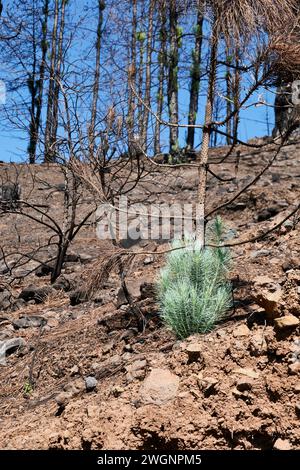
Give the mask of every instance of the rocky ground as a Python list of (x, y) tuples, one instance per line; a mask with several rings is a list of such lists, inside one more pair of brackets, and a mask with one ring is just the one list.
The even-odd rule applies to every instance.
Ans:
[[(294, 216), (261, 241), (233, 246), (232, 253), (234, 263), (231, 275), (235, 307), (211, 334), (193, 336), (184, 341), (179, 340), (161, 323), (155, 297), (155, 279), (165, 258), (160, 255), (167, 245), (148, 240), (138, 241), (130, 250), (158, 253), (136, 257), (127, 273), (126, 282), (132, 301), (130, 305), (124, 296), (117, 273), (113, 272), (91, 301), (78, 294), (82, 280), (95, 273), (112, 248), (109, 243), (97, 239), (94, 226), (85, 228), (73, 244), (59, 280), (50, 288), (49, 274), (37, 269), (35, 258), (26, 264), (19, 263), (16, 273), (20, 279), (9, 289), (10, 275), (2, 261), (0, 295), (0, 349), (2, 360), (0, 367), (0, 449), (263, 449), (300, 449), (300, 347), (299, 332), (300, 302), (300, 245), (298, 220)], [(227, 242), (233, 243), (255, 237), (284, 219), (299, 202), (300, 188), (300, 144), (294, 143), (285, 147), (269, 170), (243, 195), (220, 211), (228, 229)], [(263, 168), (274, 154), (274, 148), (268, 147), (260, 151), (243, 148), (239, 166), (234, 158), (217, 165), (227, 149), (214, 150), (211, 155), (212, 169), (225, 179), (236, 174), (234, 181), (220, 182), (210, 176), (208, 187), (208, 211), (231, 198)], [(180, 202), (195, 201), (197, 176), (194, 169), (181, 168), (176, 170), (155, 169), (134, 191), (135, 200)], [(18, 181), (33, 201), (49, 205), (57, 220), (62, 217), (62, 192), (57, 185), (63, 184), (58, 167), (35, 166), (30, 171), (24, 165)], [(50, 236), (47, 230), (19, 215), (11, 214), (0, 218), (1, 248), (11, 252), (42, 247)], [(40, 190), (32, 181), (46, 180), (52, 189)], [(12, 166), (0, 165), (1, 177), (16, 171)], [(87, 192), (80, 210), (84, 213), (92, 202)], [(45, 261), (53, 255), (51, 245), (41, 249)]]

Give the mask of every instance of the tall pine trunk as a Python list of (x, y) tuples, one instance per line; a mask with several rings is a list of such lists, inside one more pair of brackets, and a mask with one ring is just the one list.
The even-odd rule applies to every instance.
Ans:
[[(144, 45), (146, 37), (146, 35), (142, 30), (137, 33), (137, 41), (139, 45), (139, 53), (138, 76), (137, 78), (138, 82), (138, 96), (141, 98), (143, 95), (144, 72), (144, 57), (145, 49)], [(143, 126), (144, 112), (143, 114), (144, 107), (140, 100), (139, 100), (137, 104), (137, 118), (138, 124), (139, 136), (142, 136), (143, 130)], [(139, 137), (139, 143), (141, 140)]]
[(170, 129), (169, 141), (170, 153), (176, 152), (178, 145), (178, 69), (178, 14), (177, 5), (175, 0), (170, 0), (169, 7), (169, 28), (170, 26), (169, 37), (170, 46), (169, 50), (168, 81), (168, 97), (169, 119), (171, 124)]
[(141, 142), (144, 150), (146, 150), (147, 146), (148, 125), (149, 121), (149, 110), (151, 103), (150, 104), (151, 96), (151, 73), (152, 55), (153, 31), (153, 24), (154, 6), (155, 0), (150, 0), (149, 6), (148, 17), (147, 43), (146, 60), (146, 66), (145, 89), (144, 101), (146, 105), (144, 108), (143, 125), (141, 131)]
[(233, 95), (233, 104), (235, 112), (233, 119), (233, 145), (237, 145), (238, 130), (239, 126), (240, 112), (239, 108), (240, 106), (241, 84), (241, 74), (239, 69), (240, 63), (240, 54), (239, 47), (240, 46), (236, 45), (235, 50), (235, 68), (232, 91)]
[(41, 120), (43, 101), (43, 96), (45, 76), (46, 60), (47, 48), (48, 50), (47, 41), (48, 24), (49, 12), (49, 0), (45, 0), (44, 3), (43, 12), (44, 16), (42, 24), (41, 54), (41, 57), (39, 71), (39, 78), (36, 83), (35, 104), (34, 109), (31, 115), (29, 135), (29, 142), (28, 146), (29, 162), (35, 164), (37, 155), (36, 154), (39, 137)]
[(161, 143), (160, 138), (161, 130), (161, 126), (160, 122), (162, 117), (164, 98), (164, 88), (165, 74), (167, 59), (167, 37), (166, 20), (167, 22), (166, 13), (166, 9), (164, 0), (160, 6), (159, 21), (160, 19), (160, 50), (158, 56), (159, 63), (158, 80), (157, 105), (157, 119), (155, 123), (154, 149), (154, 153), (157, 154), (161, 153)]
[(98, 0), (98, 16), (97, 33), (97, 37), (95, 46), (96, 58), (94, 77), (91, 116), (88, 132), (89, 144), (89, 152), (91, 159), (94, 153), (95, 141), (95, 131), (97, 112), (97, 107), (99, 96), (100, 70), (101, 47), (102, 37), (103, 14), (105, 7), (105, 2), (102, 0)]
[(35, 153), (34, 142), (36, 139), (36, 124), (35, 120), (36, 108), (37, 84), (37, 70), (38, 66), (37, 49), (37, 31), (36, 4), (35, 0), (32, 3), (32, 66), (27, 80), (27, 84), (30, 96), (30, 116), (29, 133), (29, 137), (28, 152), (30, 165), (31, 164), (35, 163)]
[(54, 162), (55, 157), (51, 143), (51, 138), (53, 122), (53, 106), (54, 100), (55, 80), (55, 76), (57, 56), (57, 33), (58, 29), (59, 9), (59, 0), (55, 0), (54, 16), (52, 32), (51, 43), (51, 54), (49, 76), (48, 98), (47, 105), (46, 123), (45, 132), (45, 139), (44, 158), (45, 162)]
[[(195, 125), (197, 117), (198, 110), (199, 96), (201, 69), (200, 70), (201, 64), (202, 43), (203, 31), (203, 17), (202, 13), (198, 10), (197, 21), (195, 36), (195, 47), (192, 53), (191, 83), (190, 86), (190, 99), (189, 104), (188, 125)], [(195, 128), (189, 126), (187, 136), (187, 148), (192, 149), (194, 148), (195, 140)]]
[(133, 141), (134, 127), (135, 112), (136, 102), (135, 96), (132, 90), (132, 86), (136, 89), (137, 69), (137, 60), (136, 56), (137, 40), (137, 0), (132, 0), (132, 28), (130, 48), (129, 56), (128, 79), (128, 113), (127, 124), (128, 144), (128, 148), (130, 149)]
[(229, 41), (227, 41), (226, 48), (226, 113), (227, 117), (226, 128), (226, 141), (227, 145), (230, 145), (232, 141), (232, 119), (228, 118), (232, 115), (233, 94), (232, 79), (231, 67), (232, 63), (231, 49), (230, 48)]
[(211, 38), (211, 48), (209, 68), (208, 86), (205, 113), (205, 117), (199, 166), (198, 173), (198, 183), (197, 206), (197, 239), (202, 247), (205, 243), (205, 209), (206, 195), (207, 173), (208, 156), (210, 139), (212, 131), (212, 120), (214, 107), (215, 91), (215, 87), (217, 67), (218, 37), (215, 22), (214, 22), (212, 27)]
[(57, 137), (58, 121), (59, 101), (60, 87), (61, 71), (63, 60), (63, 44), (64, 40), (65, 20), (65, 10), (66, 4), (68, 0), (61, 0), (61, 13), (59, 30), (58, 39), (58, 45), (56, 66), (55, 77), (54, 89), (53, 110), (53, 124), (51, 128), (50, 135), (50, 145), (53, 150), (54, 160), (56, 153), (56, 145)]

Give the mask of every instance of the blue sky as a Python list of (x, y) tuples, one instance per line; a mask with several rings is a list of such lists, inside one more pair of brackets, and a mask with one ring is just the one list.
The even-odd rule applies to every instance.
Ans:
[[(7, 162), (15, 162), (26, 161), (27, 157), (27, 148), (28, 138), (25, 130), (18, 130), (9, 125), (5, 119), (3, 100), (3, 83), (1, 91), (1, 80), (0, 82), (0, 160)], [(272, 132), (274, 124), (274, 112), (272, 107), (264, 106), (251, 107), (241, 111), (240, 116), (239, 138), (246, 141), (254, 137), (264, 136)], [(84, 54), (84, 50), (89, 47), (90, 40), (94, 41), (94, 32), (87, 33), (84, 28), (81, 32), (79, 27), (74, 46), (71, 53), (73, 58), (82, 59), (80, 54)], [(187, 122), (189, 95), (188, 88), (189, 78), (180, 82), (179, 99), (180, 113), (181, 123)], [(253, 103), (261, 99), (272, 105), (274, 100), (274, 94), (259, 88), (258, 92), (253, 95), (249, 101)], [(206, 85), (203, 84), (199, 101), (199, 110), (197, 122), (203, 124), (205, 103)], [(108, 86), (103, 77), (104, 82), (100, 84), (100, 94), (102, 93), (101, 109), (111, 103)], [(14, 99), (13, 92), (9, 91), (6, 94), (6, 102), (9, 108), (11, 104), (14, 109)], [(74, 17), (76, 17), (76, 7), (81, 13), (83, 5), (76, 0), (72, 5)], [(179, 144), (184, 147), (185, 141), (186, 130), (180, 130)], [(115, 49), (116, 55), (115, 60), (118, 61), (124, 52), (122, 46)], [(196, 140), (195, 145), (198, 149), (201, 142), (201, 130), (196, 131)], [(116, 81), (122, 85), (122, 78), (118, 71), (118, 74), (109, 74), (114, 76)], [(162, 135), (162, 139), (167, 145), (168, 141), (168, 132), (164, 131)], [(250, 75), (246, 76), (244, 80), (245, 90), (249, 85)], [(17, 117), (22, 125), (26, 124), (18, 110)], [(107, 36), (116, 39), (117, 32), (113, 31)], [(92, 25), (95, 18), (87, 17), (88, 24)], [(83, 73), (88, 73), (90, 69), (87, 62)], [(142, 29), (147, 27), (147, 23), (139, 26)], [(108, 60), (104, 53), (101, 60)], [(183, 57), (181, 66), (186, 67)], [(120, 94), (124, 100), (124, 93), (121, 89)], [(221, 69), (219, 74), (224, 75), (224, 71)], [(184, 28), (188, 29), (188, 21)], [(88, 34), (92, 37), (88, 40)], [(88, 3), (92, 0), (85, 0)], [(5, 68), (0, 66), (0, 70)], [(7, 88), (9, 88), (9, 83), (7, 83)], [(223, 142), (219, 140), (219, 145)], [(126, 78), (123, 82), (126, 84)]]
[[(27, 159), (26, 151), (27, 143), (23, 136), (19, 133), (11, 131), (10, 133), (1, 132), (0, 137), (0, 160), (7, 162), (20, 162)], [(1, 104), (0, 107), (1, 110)]]
[[(240, 122), (239, 137), (243, 140), (248, 140), (254, 137), (264, 136), (268, 134), (267, 116), (266, 114), (268, 111), (269, 127), (269, 131), (271, 134), (274, 124), (274, 112), (272, 108), (264, 106), (258, 106), (241, 111)], [(26, 161), (27, 156), (26, 153), (27, 141), (25, 133), (19, 130), (7, 130), (6, 132), (1, 125), (2, 129), (0, 132), (0, 160), (7, 162), (17, 162)], [(271, 104), (274, 99), (273, 93), (265, 92), (264, 98)], [(0, 103), (0, 116), (3, 115), (3, 105)], [(200, 103), (200, 107), (203, 111), (198, 114), (203, 114), (204, 102)], [(186, 131), (182, 131), (182, 140)], [(255, 101), (255, 97), (253, 97), (253, 101)], [(7, 98), (9, 101), (9, 96)]]

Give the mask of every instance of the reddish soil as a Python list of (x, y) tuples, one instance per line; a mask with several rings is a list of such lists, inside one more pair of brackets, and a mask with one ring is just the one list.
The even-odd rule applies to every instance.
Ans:
[[(300, 449), (300, 361), (299, 326), (279, 328), (274, 317), (291, 315), (300, 318), (300, 249), (299, 226), (289, 221), (261, 241), (232, 247), (234, 265), (231, 273), (236, 307), (214, 331), (206, 335), (196, 335), (184, 341), (177, 340), (161, 323), (151, 284), (164, 260), (164, 256), (154, 256), (154, 261), (144, 265), (145, 256), (136, 257), (127, 274), (128, 284), (136, 291), (134, 307), (127, 305), (117, 308), (117, 296), (120, 286), (118, 275), (114, 271), (98, 294), (98, 299), (70, 306), (68, 292), (53, 291), (42, 304), (24, 304), (17, 309), (0, 312), (0, 341), (17, 337), (24, 338), (26, 345), (7, 357), (5, 365), (0, 365), (0, 449), (257, 449)], [(292, 144), (284, 148), (273, 165), (250, 190), (220, 212), (231, 234), (230, 243), (255, 237), (282, 220), (300, 201), (300, 144)], [(196, 196), (196, 169), (157, 170), (145, 178), (135, 190), (133, 197), (151, 202), (194, 201)], [(208, 186), (208, 210), (231, 197), (263, 168), (274, 153), (274, 148), (259, 152), (245, 149), (237, 171), (237, 181), (218, 183), (211, 175)], [(5, 250), (27, 250), (48, 240), (47, 231), (18, 215), (7, 215), (0, 218), (1, 244)], [(110, 244), (97, 239), (94, 226), (83, 230), (72, 246), (72, 253), (91, 255), (91, 263), (67, 262), (62, 274), (78, 283), (96, 269), (111, 248)], [(20, 177), (21, 185), (34, 202), (49, 204), (57, 220), (62, 217), (62, 192), (36, 189), (28, 170), (24, 165)], [(264, 305), (255, 303), (265, 287), (259, 276), (267, 276), (271, 294), (280, 289), (281, 295), (276, 314), (269, 313)], [(52, 185), (63, 181), (57, 167), (35, 166), (30, 171)], [(15, 297), (26, 285), (49, 286), (49, 277), (38, 278), (32, 273), (13, 285)], [(16, 328), (13, 322), (25, 316), (41, 316), (48, 321), (45, 327)], [(151, 399), (152, 372), (156, 369), (167, 370), (172, 373), (164, 390), (164, 371), (158, 370), (156, 380), (161, 380), (161, 389)], [(161, 252), (167, 245), (144, 240), (130, 249)], [(211, 167), (226, 179), (234, 174), (235, 160)], [(98, 385), (88, 392), (85, 381), (86, 377), (95, 377)], [(87, 211), (92, 199), (88, 192), (79, 211)], [(0, 171), (2, 177), (15, 171), (13, 167), (2, 164)], [(189, 353), (189, 344), (200, 349), (199, 357), (192, 359)], [(37, 266), (33, 259), (28, 266), (18, 267), (19, 275)], [(217, 162), (226, 150), (212, 151), (211, 160)], [(51, 256), (51, 248), (43, 249), (43, 260)], [(9, 274), (0, 277), (3, 286), (9, 282)], [(34, 381), (34, 388), (27, 386), (30, 373)]]

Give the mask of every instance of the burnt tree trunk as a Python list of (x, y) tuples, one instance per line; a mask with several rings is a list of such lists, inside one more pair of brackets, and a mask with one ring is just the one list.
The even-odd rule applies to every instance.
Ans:
[(160, 123), (162, 116), (164, 100), (164, 90), (165, 72), (167, 61), (167, 51), (166, 47), (167, 43), (166, 16), (166, 7), (163, 1), (160, 7), (160, 50), (158, 59), (159, 61), (158, 82), (157, 103), (157, 116), (158, 118), (155, 123), (154, 151), (158, 155), (161, 151), (161, 125)]
[(300, 114), (300, 108), (299, 104), (293, 102), (293, 92), (292, 83), (287, 84), (278, 86), (276, 92), (276, 96), (274, 105), (275, 119), (275, 126), (273, 130), (272, 135), (274, 138), (285, 134), (289, 130), (293, 127), (295, 127), (295, 131), (300, 132), (300, 124), (299, 120)]
[(169, 63), (168, 90), (168, 100), (170, 128), (169, 145), (170, 149), (170, 153), (176, 152), (178, 145), (178, 59), (178, 12), (175, 0), (171, 0), (169, 8), (170, 38)]
[[(200, 83), (201, 71), (200, 67), (201, 63), (202, 43), (203, 29), (203, 16), (201, 12), (198, 12), (197, 21), (195, 39), (195, 47), (192, 53), (192, 63), (191, 74), (190, 95), (189, 110), (188, 119), (188, 124), (194, 126), (196, 122), (198, 110), (199, 96)], [(187, 136), (187, 146), (190, 150), (194, 148), (195, 134), (195, 128), (189, 126)]]

